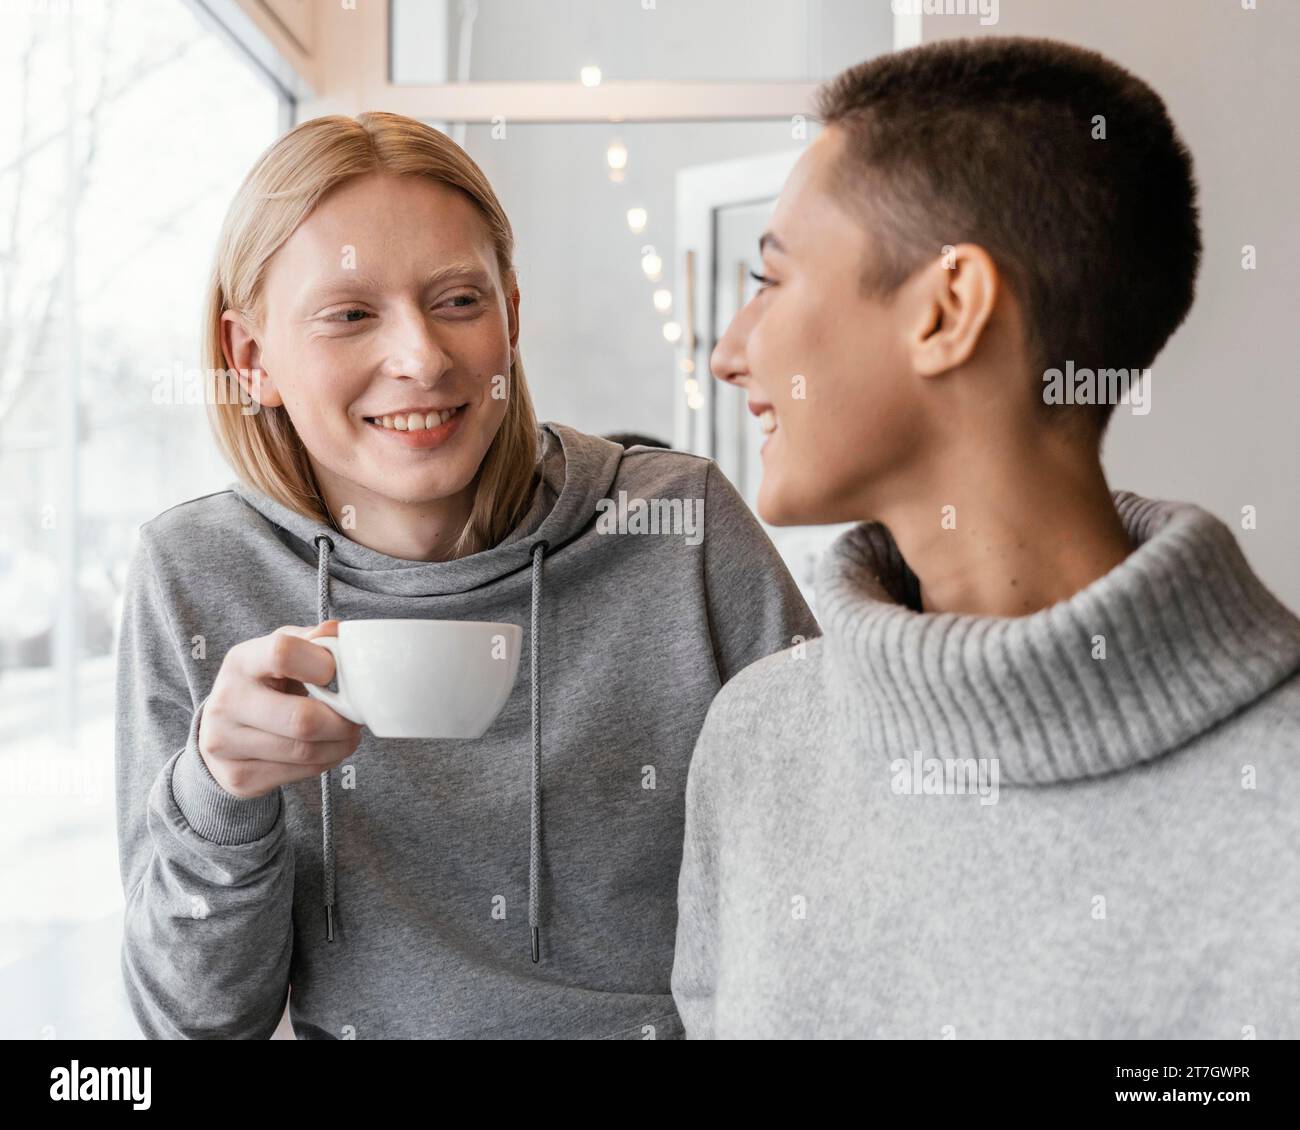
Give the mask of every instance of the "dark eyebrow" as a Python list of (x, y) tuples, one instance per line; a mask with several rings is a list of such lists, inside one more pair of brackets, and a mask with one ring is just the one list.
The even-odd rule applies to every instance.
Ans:
[(765, 231), (760, 238), (758, 244), (760, 253), (770, 246), (779, 253), (786, 253), (786, 248), (776, 236), (771, 231)]

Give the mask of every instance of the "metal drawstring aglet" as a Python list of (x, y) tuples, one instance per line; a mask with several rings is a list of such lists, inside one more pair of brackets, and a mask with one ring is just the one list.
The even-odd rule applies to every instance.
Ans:
[(326, 933), (327, 941), (332, 942), (334, 938), (333, 907), (326, 904), (325, 911), (327, 932)]
[(539, 934), (539, 927), (531, 927), (532, 943), (532, 959), (534, 963), (538, 963), (540, 955)]

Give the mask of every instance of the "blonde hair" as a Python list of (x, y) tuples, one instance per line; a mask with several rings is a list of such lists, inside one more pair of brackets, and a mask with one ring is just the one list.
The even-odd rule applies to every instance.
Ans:
[[(213, 383), (231, 378), (222, 347), (222, 314), (235, 309), (256, 325), (260, 324), (266, 263), (329, 190), (352, 178), (372, 173), (423, 177), (461, 190), (481, 213), (488, 227), (504, 285), (513, 278), (514, 237), (510, 223), (486, 177), (468, 154), (445, 135), (412, 118), (385, 112), (366, 112), (354, 118), (338, 115), (305, 121), (273, 144), (253, 166), (237, 193), (223, 222), (205, 306), (204, 353)], [(284, 407), (262, 407), (249, 415), (239, 398), (212, 386), (207, 397), (208, 419), (222, 454), (243, 481), (296, 512), (339, 528), (323, 499), (303, 443)], [(505, 416), (479, 468), (471, 514), (451, 553), (457, 558), (498, 544), (518, 522), (530, 499), (538, 450), (536, 418), (517, 349), (512, 355)]]

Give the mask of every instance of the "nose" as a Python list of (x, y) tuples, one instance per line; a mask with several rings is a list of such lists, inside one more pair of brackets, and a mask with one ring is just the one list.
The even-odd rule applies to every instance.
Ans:
[(385, 372), (387, 376), (412, 379), (426, 387), (432, 387), (455, 364), (451, 352), (440, 340), (437, 327), (419, 302), (405, 304), (399, 309), (390, 313), (388, 321), (389, 331), (385, 344), (386, 349)]
[(746, 353), (746, 346), (753, 318), (752, 301), (739, 310), (713, 349), (710, 359), (710, 369), (713, 376), (720, 381), (743, 386), (749, 375)]

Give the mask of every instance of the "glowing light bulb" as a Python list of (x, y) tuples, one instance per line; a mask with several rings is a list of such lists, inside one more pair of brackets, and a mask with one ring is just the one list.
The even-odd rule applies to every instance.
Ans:
[(652, 246), (646, 246), (642, 251), (641, 265), (644, 273), (650, 281), (658, 281), (662, 274), (662, 260)]
[(670, 343), (675, 343), (680, 340), (682, 333), (682, 328), (677, 322), (669, 321), (662, 326), (662, 332), (665, 339)]
[(626, 214), (627, 223), (631, 232), (635, 234), (639, 234), (644, 231), (648, 221), (647, 210), (640, 207), (629, 208)]
[(656, 289), (653, 294), (653, 301), (655, 309), (660, 313), (666, 313), (672, 308), (672, 294), (670, 290), (664, 289)]
[(625, 169), (628, 161), (628, 149), (621, 140), (614, 140), (607, 148), (606, 157), (609, 168), (614, 171), (619, 172)]
[(580, 79), (583, 85), (590, 88), (598, 86), (602, 80), (602, 73), (600, 67), (595, 65), (588, 65), (582, 67), (580, 71)]

